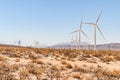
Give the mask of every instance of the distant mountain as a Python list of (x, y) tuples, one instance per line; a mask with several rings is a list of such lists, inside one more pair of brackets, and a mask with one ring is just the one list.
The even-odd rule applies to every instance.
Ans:
[(0, 44), (0, 47), (23, 47), (21, 46), (14, 45), (4, 44)]
[[(60, 43), (55, 45), (72, 45), (70, 44), (74, 45), (78, 45), (78, 43), (74, 42), (70, 43), (72, 42), (63, 42), (65, 43)], [(86, 42), (81, 42), (81, 45), (85, 45), (89, 43)]]
[[(120, 50), (120, 43), (110, 43), (108, 44), (100, 44), (96, 46), (97, 48), (97, 50)], [(58, 48), (63, 49), (63, 48), (67, 49), (71, 48), (78, 49), (78, 45), (76, 43), (72, 43), (72, 44), (69, 42), (65, 42), (67, 43), (56, 44), (58, 45), (48, 46), (51, 48), (55, 48), (60, 49)], [(86, 43), (87, 42), (82, 42), (81, 45), (81, 49), (90, 49), (90, 50), (94, 49), (94, 45)]]
[[(77, 43), (65, 42), (66, 43), (62, 43), (51, 46), (45, 46), (45, 45), (41, 47), (44, 48), (52, 48), (61, 49), (65, 49), (63, 48), (67, 49), (71, 48), (78, 49), (78, 47)], [(96, 46), (98, 50), (120, 50), (120, 43), (111, 43), (107, 44), (100, 44)], [(87, 42), (82, 42), (81, 45), (81, 49), (87, 49), (91, 50), (94, 49), (94, 45), (86, 43)], [(0, 44), (0, 47), (25, 47), (23, 46), (9, 45), (5, 44)]]

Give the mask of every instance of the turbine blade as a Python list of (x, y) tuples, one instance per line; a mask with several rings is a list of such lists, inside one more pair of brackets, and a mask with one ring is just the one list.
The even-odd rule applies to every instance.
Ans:
[(87, 33), (85, 33), (82, 31), (81, 31), (84, 35), (85, 36), (88, 38), (89, 37), (85, 34)]
[(82, 25), (83, 21), (82, 23), (83, 19), (82, 17), (80, 25), (80, 30), (82, 29)]
[(98, 26), (97, 27), (97, 28), (104, 40), (105, 40), (104, 36), (102, 32)]
[(86, 22), (88, 23), (82, 23), (85, 24), (94, 25), (96, 23), (90, 23)]
[(102, 12), (103, 11), (101, 11), (96, 21), (96, 25), (97, 24), (101, 16)]
[(81, 30), (76, 30), (70, 33), (75, 33), (80, 31)]

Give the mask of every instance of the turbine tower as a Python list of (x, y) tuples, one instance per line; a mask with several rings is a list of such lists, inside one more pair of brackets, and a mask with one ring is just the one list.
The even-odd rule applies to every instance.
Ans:
[(18, 41), (18, 46), (21, 46), (21, 40)]
[(73, 45), (73, 40), (74, 42), (73, 35), (72, 33), (71, 44), (71, 50), (73, 47), (72, 48)]
[(34, 47), (36, 48), (41, 47), (39, 45), (39, 41), (34, 41)]
[(83, 24), (88, 24), (93, 26), (94, 28), (94, 50), (96, 50), (96, 28), (97, 28), (103, 38), (104, 39), (105, 39), (102, 32), (98, 26), (98, 22), (101, 16), (102, 12), (102, 10), (98, 17), (95, 23), (85, 23)]
[(78, 40), (79, 49), (82, 49), (80, 48), (81, 44), (81, 32), (82, 32), (84, 36), (88, 38), (88, 35), (87, 37), (86, 32), (85, 34), (82, 30), (82, 21), (81, 19), (80, 28), (81, 29), (73, 31), (72, 33), (77, 33), (78, 32), (79, 33)]
[[(76, 44), (78, 43), (79, 40), (78, 37), (77, 33), (75, 38), (74, 40), (73, 33), (71, 31), (72, 36), (71, 41), (71, 49), (75, 48), (74, 47), (74, 44)], [(77, 50), (77, 45), (76, 48)], [(76, 43), (76, 42), (77, 42), (77, 43)], [(73, 47), (72, 47), (72, 46), (73, 46)]]

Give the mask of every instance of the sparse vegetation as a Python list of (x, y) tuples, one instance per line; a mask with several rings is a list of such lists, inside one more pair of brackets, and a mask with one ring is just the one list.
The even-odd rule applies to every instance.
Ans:
[(54, 80), (52, 79), (59, 80), (72, 80), (76, 79), (85, 80), (119, 80), (120, 78), (120, 61), (119, 63), (120, 57), (120, 51), (110, 51), (100, 50), (95, 52), (91, 50), (84, 50), (78, 51), (80, 50), (61, 49), (48, 49), (40, 48), (42, 49), (30, 48), (19, 48), (7, 47), (3, 47), (1, 48), (0, 49), (0, 80), (48, 80), (46, 79)]

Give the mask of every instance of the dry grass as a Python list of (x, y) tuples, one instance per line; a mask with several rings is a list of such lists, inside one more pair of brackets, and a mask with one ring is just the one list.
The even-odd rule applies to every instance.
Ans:
[(72, 77), (75, 78), (80, 79), (80, 73), (76, 73), (72, 74)]
[(74, 67), (69, 63), (66, 65), (66, 68), (71, 69)]
[(5, 60), (6, 62), (7, 58), (3, 56), (0, 55), (0, 61), (4, 62)]
[(67, 63), (67, 61), (63, 60), (62, 59), (61, 64), (66, 65)]
[(17, 58), (16, 57), (15, 62), (20, 62), (20, 60), (21, 59)]
[[(59, 49), (50, 49), (40, 48), (42, 49), (34, 48), (24, 48), (2, 47), (4, 48), (0, 48), (0, 80), (13, 80), (16, 78), (11, 75), (13, 73), (19, 74), (18, 77), (20, 77), (20, 80), (42, 80), (46, 79), (55, 80), (72, 80), (76, 79), (83, 80), (95, 80), (95, 78), (97, 78), (96, 80), (119, 80), (120, 78), (120, 73), (118, 65), (120, 64), (119, 59), (120, 61), (120, 51), (114, 51), (100, 50), (95, 52), (92, 50), (81, 50)], [(104, 66), (98, 66), (97, 68), (97, 64), (100, 64)], [(112, 66), (114, 67), (108, 70), (107, 68), (109, 68)], [(117, 65), (118, 68), (116, 70), (116, 65)], [(115, 65), (113, 64), (117, 64)]]
[(29, 75), (29, 71), (27, 70), (22, 70), (19, 72), (20, 76), (28, 76)]
[(119, 71), (115, 69), (111, 70), (110, 70), (105, 74), (112, 77), (120, 77), (120, 71)]
[(33, 63), (41, 64), (44, 64), (44, 62), (40, 59), (35, 59), (34, 58)]

